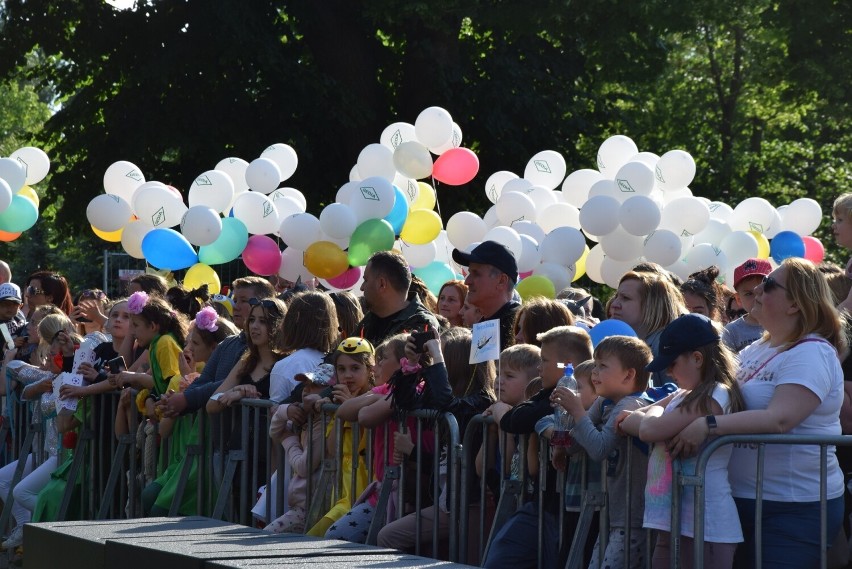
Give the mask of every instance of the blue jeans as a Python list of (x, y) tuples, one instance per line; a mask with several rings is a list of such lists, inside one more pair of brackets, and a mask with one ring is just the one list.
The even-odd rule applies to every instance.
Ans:
[[(762, 519), (762, 560), (764, 568), (781, 568), (802, 569), (818, 566), (820, 558), (820, 502), (807, 502), (789, 503), (764, 500)], [(752, 499), (735, 498), (745, 540), (737, 549), (733, 567), (753, 569), (755, 565), (755, 512), (756, 500)], [(827, 500), (827, 544), (829, 548), (841, 526), (844, 508), (843, 496)]]
[[(538, 509), (535, 503), (526, 503), (514, 514), (498, 532), (492, 541), (486, 558), (482, 566), (489, 569), (533, 569), (537, 567), (538, 549)], [(544, 512), (543, 567), (558, 567), (558, 545), (559, 541), (558, 522), (553, 515)]]

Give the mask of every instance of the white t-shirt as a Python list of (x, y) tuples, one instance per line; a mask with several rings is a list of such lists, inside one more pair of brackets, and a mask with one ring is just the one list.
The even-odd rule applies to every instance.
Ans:
[[(737, 378), (740, 384), (747, 410), (766, 409), (777, 386), (785, 384), (801, 385), (817, 395), (821, 403), (812, 414), (791, 430), (788, 434), (822, 436), (841, 434), (839, 414), (843, 399), (843, 375), (836, 351), (830, 343), (815, 335), (808, 335), (806, 341), (773, 357), (778, 351), (763, 340), (754, 343), (740, 352), (740, 367)], [(766, 500), (789, 502), (814, 502), (820, 500), (820, 446), (767, 444), (765, 448), (765, 465), (763, 473), (763, 496)], [(735, 445), (728, 470), (734, 497), (755, 499), (756, 495), (757, 445)], [(836, 459), (835, 448), (830, 446), (827, 455), (827, 499), (843, 496), (843, 476)]]
[[(704, 538), (707, 542), (722, 543), (738, 543), (743, 541), (741, 526), (728, 479), (728, 466), (732, 451), (732, 445), (725, 445), (715, 451), (707, 462), (705, 480), (705, 527)], [(655, 443), (649, 459), (647, 481), (645, 492), (645, 507), (643, 527), (671, 531), (671, 517), (673, 472), (671, 455), (667, 452), (665, 443)], [(694, 487), (686, 486), (682, 495), (681, 535), (694, 537)], [(723, 385), (717, 385), (712, 394), (713, 399), (719, 404), (725, 414), (730, 412), (730, 393)], [(679, 390), (666, 407), (663, 414), (671, 413), (681, 404), (689, 392), (685, 390)], [(679, 459), (683, 473), (695, 473), (697, 458)]]
[(293, 378), (297, 374), (313, 371), (323, 361), (324, 353), (311, 348), (303, 348), (278, 361), (271, 370), (270, 377), (270, 401), (281, 402), (289, 396), (299, 382)]

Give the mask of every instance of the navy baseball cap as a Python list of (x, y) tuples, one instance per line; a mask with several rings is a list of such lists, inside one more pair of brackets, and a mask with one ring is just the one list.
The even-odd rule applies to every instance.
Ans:
[(720, 337), (711, 320), (702, 314), (690, 313), (679, 317), (668, 324), (661, 334), (659, 343), (658, 354), (645, 369), (650, 372), (659, 372), (667, 370), (678, 356), (686, 352), (690, 352), (702, 346), (719, 341)]
[(517, 264), (514, 256), (506, 246), (500, 243), (493, 241), (485, 241), (477, 245), (469, 254), (454, 248), (452, 255), (454, 261), (460, 265), (464, 266), (468, 266), (472, 263), (486, 264), (493, 266), (503, 273), (507, 274), (512, 283), (516, 283), (518, 276)]

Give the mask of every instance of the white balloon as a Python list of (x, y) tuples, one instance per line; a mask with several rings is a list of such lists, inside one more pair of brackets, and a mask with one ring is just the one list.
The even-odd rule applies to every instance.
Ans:
[(634, 162), (628, 162), (621, 167), (616, 174), (615, 181), (620, 192), (625, 195), (625, 199), (637, 195), (648, 195), (654, 190), (655, 186), (654, 172), (648, 165), (643, 162), (636, 161)]
[(621, 205), (618, 200), (613, 197), (605, 195), (601, 195), (589, 199), (583, 206), (579, 213), (579, 222), (584, 231), (586, 231), (598, 237), (601, 237), (614, 231), (618, 226), (618, 215), (616, 214)]
[(485, 191), (486, 195), (491, 202), (495, 204), (501, 195), (502, 194), (504, 185), (510, 180), (519, 178), (517, 175), (509, 171), (499, 171), (492, 174), (487, 180), (485, 186)]
[(500, 222), (497, 216), (496, 205), (489, 208), (483, 216), (483, 220), (486, 224), (486, 228), (489, 230), (495, 227), (500, 226)]
[[(406, 199), (410, 205), (416, 201), (420, 192), (418, 183), (415, 179), (408, 178), (397, 172), (392, 183), (396, 187), (400, 189), (406, 197)], [(349, 202), (341, 202), (345, 204)]]
[(680, 259), (683, 248), (681, 240), (674, 232), (664, 229), (658, 229), (649, 235), (644, 241), (642, 255), (646, 260), (666, 266), (676, 262)]
[(363, 177), (358, 170), (357, 164), (351, 168), (348, 178), (350, 182), (360, 181)]
[(606, 177), (612, 179), (623, 165), (627, 163), (629, 159), (638, 153), (638, 149), (633, 140), (626, 136), (622, 135), (614, 135), (603, 142), (598, 150), (597, 157), (597, 166), (599, 171)]
[(261, 154), (261, 157), (272, 159), (278, 165), (282, 182), (288, 179), (296, 172), (298, 164), (298, 157), (296, 152), (291, 146), (284, 143), (276, 143), (266, 148)]
[(483, 241), (489, 240), (497, 242), (506, 246), (512, 253), (516, 260), (520, 257), (523, 251), (522, 241), (519, 234), (513, 228), (502, 226), (498, 226), (488, 231), (484, 237)]
[(729, 267), (736, 267), (740, 265), (750, 258), (756, 258), (759, 251), (759, 246), (757, 241), (754, 236), (745, 231), (734, 231), (722, 239), (719, 248), (725, 253)]
[(202, 205), (197, 205), (189, 208), (181, 219), (180, 228), (183, 235), (192, 245), (201, 246), (208, 245), (214, 242), (220, 236), (222, 229), (222, 221), (218, 212), (212, 208)]
[(467, 211), (463, 211), (455, 214), (448, 220), (446, 227), (446, 235), (452, 245), (458, 249), (462, 249), (471, 243), (477, 241), (481, 242), (488, 229), (483, 219), (471, 212)]
[(534, 155), (528, 162), (525, 168), (523, 178), (527, 179), (534, 185), (542, 186), (550, 190), (557, 188), (565, 177), (567, 169), (565, 160), (562, 155), (555, 151), (551, 150), (544, 150)]
[(694, 197), (683, 197), (668, 203), (663, 210), (660, 228), (670, 229), (680, 236), (695, 235), (704, 229), (708, 223), (710, 218), (709, 207), (699, 199)]
[(606, 256), (601, 245), (599, 244), (592, 247), (586, 258), (586, 275), (593, 281), (600, 284), (604, 284), (604, 280), (601, 272), (602, 264)]
[(709, 243), (717, 247), (718, 247), (726, 236), (732, 232), (732, 230), (729, 225), (725, 222), (711, 217), (705, 229), (695, 235), (695, 243)]
[(516, 230), (521, 235), (527, 235), (533, 239), (538, 245), (544, 240), (546, 233), (536, 222), (525, 220), (524, 221), (518, 222), (512, 225), (512, 228)]
[(293, 248), (287, 248), (282, 253), (282, 261), (278, 273), (283, 278), (292, 282), (296, 282), (300, 279), (307, 282), (315, 277), (304, 265), (304, 252)]
[(694, 178), (696, 171), (696, 165), (691, 155), (683, 150), (676, 149), (669, 151), (662, 155), (657, 163), (655, 174), (658, 185), (665, 191), (679, 190), (688, 186)]
[(819, 226), (822, 219), (822, 211), (819, 203), (812, 199), (808, 198), (799, 198), (791, 203), (783, 212), (782, 219), (782, 230), (792, 231), (801, 236), (807, 236), (812, 234)]
[(338, 239), (332, 237), (327, 234), (323, 231), (320, 231), (320, 236), (316, 241), (327, 241), (337, 245), (343, 250), (345, 250), (349, 247), (350, 241), (349, 237)]
[[(249, 234), (276, 234), (280, 226), (279, 212), (276, 204), (267, 196), (258, 192), (251, 191), (240, 194), (235, 200), (233, 206), (233, 216), (245, 224)], [(278, 201), (292, 200), (295, 204), (295, 199), (285, 197)]]
[(625, 199), (625, 195), (620, 191), (615, 181), (604, 178), (594, 183), (589, 190), (588, 199), (600, 196), (607, 196), (612, 197), (619, 201), (619, 203)]
[(651, 152), (643, 151), (645, 152), (640, 152), (630, 158), (631, 162), (635, 161), (642, 162), (649, 166), (651, 168), (652, 172), (655, 171), (656, 165), (660, 158), (657, 154)]
[(537, 215), (539, 215), (549, 207), (558, 203), (557, 197), (556, 196), (557, 192), (548, 189), (542, 186), (534, 186), (531, 192), (527, 195), (533, 202), (535, 204)]
[(546, 235), (540, 246), (542, 262), (550, 262), (565, 266), (573, 264), (581, 257), (585, 250), (585, 239), (582, 233), (578, 229), (571, 227), (560, 227), (554, 229)]
[(152, 226), (140, 220), (135, 220), (125, 224), (121, 237), (121, 244), (127, 254), (138, 259), (144, 259), (145, 257), (141, 247), (142, 241), (149, 231), (153, 230)]
[(294, 197), (278, 194), (274, 192), (267, 197), (274, 205), (277, 211), (279, 221), (291, 215), (302, 213), (306, 210), (301, 203)]
[(308, 213), (298, 213), (283, 218), (280, 225), (278, 233), (286, 245), (301, 250), (305, 250), (312, 244), (320, 240), (322, 232), (319, 219)]
[(419, 142), (413, 141), (401, 143), (395, 150), (392, 155), (393, 164), (398, 172), (407, 177), (415, 180), (428, 177), (432, 174), (433, 162), (429, 150)]
[(336, 202), (327, 205), (321, 212), (319, 219), (321, 230), (329, 236), (335, 239), (349, 239), (357, 226), (357, 219), (354, 213), (348, 205)]
[(368, 219), (380, 219), (386, 217), (393, 208), (395, 197), (394, 188), (388, 179), (377, 176), (373, 176), (359, 182), (357, 188), (352, 194), (349, 204), (355, 214), (359, 224)]
[(687, 264), (683, 260), (679, 260), (669, 265), (663, 267), (668, 271), (674, 274), (678, 277), (683, 281), (687, 281), (689, 278), (689, 276), (692, 272)]
[(577, 208), (570, 204), (564, 203), (557, 203), (550, 206), (546, 209), (537, 217), (536, 222), (546, 234), (559, 227), (571, 227), (579, 229), (581, 225), (580, 218), (580, 212)]
[(396, 168), (394, 164), (394, 152), (382, 144), (374, 143), (366, 146), (359, 154), (357, 162), (358, 173), (363, 177), (367, 178), (376, 176), (381, 177), (389, 181), (394, 179)]
[(234, 185), (234, 200), (240, 194), (249, 190), (249, 186), (246, 180), (245, 176), (249, 163), (241, 158), (235, 157), (229, 157), (219, 161), (214, 168), (215, 170), (222, 171), (229, 175)]
[(410, 265), (415, 268), (425, 267), (435, 260), (437, 253), (437, 247), (435, 243), (431, 242), (420, 245), (411, 245), (399, 239), (398, 244), (403, 255)]
[(338, 203), (344, 204), (348, 206), (354, 192), (356, 192), (361, 182), (357, 181), (351, 181), (342, 185), (338, 190), (336, 194), (335, 201)]
[(600, 270), (601, 276), (605, 284), (611, 288), (617, 289), (623, 275), (632, 269), (635, 264), (635, 260), (622, 261), (618, 261), (608, 256), (602, 260)]
[(771, 239), (775, 237), (782, 229), (783, 223), (782, 213), (777, 209), (773, 208), (773, 218), (768, 227), (764, 230), (764, 235), (767, 239)]
[(108, 194), (101, 194), (92, 199), (89, 203), (86, 211), (87, 219), (91, 225), (104, 232), (112, 232), (117, 231), (125, 226), (129, 221), (132, 215), (131, 207), (124, 199), (119, 196)]
[[(307, 210), (307, 201), (303, 193), (295, 188), (289, 187), (285, 187), (277, 189), (268, 196), (275, 204), (280, 199), (284, 197), (289, 197), (294, 199), (299, 204), (301, 213)], [(280, 207), (278, 213), (282, 213)]]
[(10, 158), (19, 162), (25, 172), (25, 183), (28, 185), (36, 184), (44, 179), (50, 171), (50, 161), (48, 155), (41, 149), (34, 147), (23, 147), (11, 153)]
[(11, 189), (7, 182), (0, 177), (0, 212), (4, 211), (8, 208), (11, 203), (13, 196)]
[(708, 243), (702, 243), (694, 246), (687, 254), (684, 260), (691, 274), (705, 269), (714, 265), (718, 267), (721, 271), (728, 266), (727, 257), (722, 250)]
[(528, 180), (524, 178), (515, 178), (508, 181), (504, 184), (502, 194), (505, 194), (511, 192), (519, 192), (525, 194), (529, 194), (534, 188), (533, 184)]
[(742, 201), (735, 207), (729, 223), (734, 231), (756, 231), (760, 233), (765, 233), (774, 219), (775, 211), (773, 207), (767, 200), (757, 197), (751, 197)]
[(457, 123), (453, 122), (452, 135), (444, 144), (436, 147), (430, 147), (429, 151), (436, 155), (440, 155), (453, 148), (460, 147), (462, 142), (463, 134), (461, 129)]
[(635, 262), (642, 254), (644, 241), (642, 237), (634, 236), (627, 233), (622, 227), (618, 227), (613, 231), (600, 237), (600, 243), (608, 258), (618, 261), (630, 261)]
[(227, 213), (234, 198), (234, 182), (226, 172), (218, 170), (209, 170), (196, 177), (190, 187), (188, 198), (189, 208), (200, 205), (209, 207), (218, 212)]
[(693, 193), (690, 188), (684, 188), (679, 190), (668, 191), (662, 192), (663, 199), (665, 204), (667, 204), (678, 199), (689, 197), (693, 197)]
[(546, 277), (552, 282), (556, 291), (559, 291), (570, 286), (571, 280), (573, 276), (566, 267), (558, 264), (557, 263), (540, 263), (537, 267), (533, 269), (533, 275)]
[(712, 220), (713, 219), (729, 223), (733, 213), (733, 208), (722, 202), (716, 201), (712, 201), (708, 206)]
[(573, 172), (566, 177), (561, 188), (562, 194), (566, 201), (576, 207), (581, 208), (588, 199), (591, 187), (597, 182), (604, 179), (603, 175), (599, 171), (591, 169), (581, 169)]
[(449, 112), (440, 107), (434, 106), (425, 109), (419, 114), (414, 124), (416, 137), (423, 145), (429, 148), (442, 146), (450, 140), (453, 134), (453, 119)]
[(397, 122), (386, 127), (380, 135), (380, 143), (394, 150), (403, 143), (416, 140), (415, 126), (405, 122)]
[(133, 209), (136, 215), (144, 222), (156, 228), (170, 228), (178, 225), (187, 209), (181, 198), (160, 182), (151, 181), (143, 184), (134, 192)]
[(251, 190), (264, 194), (268, 194), (274, 191), (282, 181), (281, 172), (276, 162), (269, 158), (261, 157), (251, 161), (245, 171), (245, 180)]
[(661, 213), (656, 203), (650, 197), (642, 195), (636, 195), (625, 200), (621, 205), (618, 211), (618, 221), (626, 231), (632, 235), (639, 236), (647, 235), (657, 228), (661, 219)]
[(526, 220), (536, 220), (536, 209), (535, 204), (532, 199), (522, 192), (504, 192), (501, 196), (496, 205), (496, 210), (499, 221), (506, 225), (511, 225), (515, 222)]
[(523, 273), (534, 270), (538, 266), (541, 261), (542, 255), (539, 245), (530, 235), (521, 234), (522, 246), (522, 253), (517, 262), (518, 272)]
[(135, 191), (145, 182), (145, 178), (140, 169), (132, 163), (125, 161), (119, 161), (110, 165), (104, 173), (103, 184), (106, 193), (116, 195), (120, 197), (129, 203), (133, 205), (133, 196)]

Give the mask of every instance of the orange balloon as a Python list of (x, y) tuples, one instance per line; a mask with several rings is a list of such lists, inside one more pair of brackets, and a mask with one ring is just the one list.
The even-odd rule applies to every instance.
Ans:
[(311, 273), (320, 278), (325, 279), (330, 279), (339, 276), (349, 268), (349, 263), (347, 253), (342, 250), (337, 244), (326, 241), (319, 241), (310, 245), (304, 252), (304, 265)]
[(94, 233), (100, 238), (106, 241), (111, 242), (120, 242), (122, 238), (123, 228), (116, 231), (110, 232), (106, 232), (99, 229), (92, 225), (91, 227)]
[(5, 242), (10, 242), (16, 240), (21, 234), (21, 232), (8, 232), (0, 230), (0, 241)]

